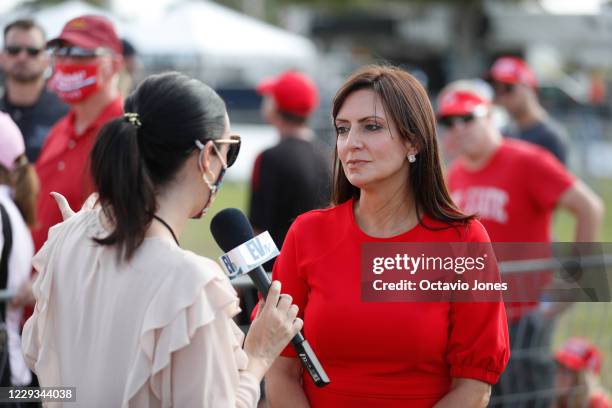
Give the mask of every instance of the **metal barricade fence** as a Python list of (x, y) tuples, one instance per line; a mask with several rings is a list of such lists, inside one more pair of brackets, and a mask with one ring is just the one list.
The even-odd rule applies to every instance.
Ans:
[[(516, 305), (508, 303), (511, 356), (509, 364), (498, 382), (493, 388), (493, 393), (489, 407), (508, 408), (546, 408), (554, 406), (559, 398), (564, 397), (568, 407), (589, 407), (586, 397), (585, 384), (575, 383), (570, 385), (560, 382), (559, 376), (561, 371), (555, 360), (555, 351), (567, 340), (573, 338), (583, 338), (595, 345), (602, 352), (602, 364), (600, 377), (592, 376), (606, 389), (610, 389), (612, 381), (612, 303), (608, 301), (561, 303), (542, 302), (536, 305), (528, 302)], [(523, 287), (527, 290), (533, 287), (541, 286), (542, 270), (561, 270), (573, 261), (571, 259), (552, 258), (548, 259), (534, 259), (500, 263), (501, 275), (518, 274), (523, 277)], [(586, 256), (576, 262), (584, 269), (600, 268), (604, 273), (612, 267), (612, 254), (603, 254), (603, 256)], [(605, 285), (609, 297), (610, 280), (605, 276), (600, 285)], [(579, 374), (572, 374), (576, 380)]]

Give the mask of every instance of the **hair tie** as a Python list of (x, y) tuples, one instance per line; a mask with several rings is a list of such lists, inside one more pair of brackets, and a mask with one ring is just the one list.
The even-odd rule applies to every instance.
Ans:
[(138, 128), (142, 127), (142, 123), (140, 120), (139, 114), (137, 113), (128, 112), (124, 113), (124, 118), (130, 123)]

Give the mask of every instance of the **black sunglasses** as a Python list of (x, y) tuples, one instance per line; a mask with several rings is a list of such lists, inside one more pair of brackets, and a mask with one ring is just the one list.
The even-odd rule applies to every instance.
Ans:
[(241, 144), (241, 139), (239, 135), (231, 135), (229, 139), (217, 139), (212, 141), (216, 144), (229, 144), (229, 149), (227, 155), (226, 164), (228, 168), (232, 166), (235, 162), (238, 156), (240, 150)]
[(112, 53), (110, 50), (103, 48), (88, 49), (75, 46), (63, 46), (52, 49), (52, 55), (56, 57), (65, 58), (93, 58), (106, 55), (111, 55)]
[(463, 124), (467, 124), (473, 121), (477, 117), (473, 114), (467, 114), (465, 115), (451, 115), (442, 117), (437, 121), (440, 125), (446, 128), (451, 128), (459, 123)]
[(6, 47), (5, 45), (5, 50), (9, 55), (14, 56), (15, 56), (19, 55), (22, 51), (26, 51), (28, 56), (33, 57), (35, 57), (39, 55), (43, 50), (42, 48), (28, 47), (24, 46), (19, 46), (7, 45)]

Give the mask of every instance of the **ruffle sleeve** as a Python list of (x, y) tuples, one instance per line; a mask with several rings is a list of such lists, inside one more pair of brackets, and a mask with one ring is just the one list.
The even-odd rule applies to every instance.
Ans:
[[(58, 255), (58, 251), (54, 251), (54, 248), (60, 246), (66, 235), (66, 230), (68, 226), (68, 222), (64, 222), (49, 228), (48, 239), (32, 259), (32, 265), (38, 274), (32, 286), (33, 293), (36, 303), (32, 315), (25, 323), (22, 334), (22, 351), (26, 364), (32, 371), (37, 372), (36, 365), (38, 359), (40, 348), (45, 330), (46, 316), (48, 308), (49, 298), (52, 288), (53, 277), (48, 266), (52, 264)], [(76, 219), (70, 221), (78, 221)]]
[[(151, 301), (145, 315), (140, 334), (136, 357), (130, 369), (122, 406), (126, 407), (130, 406), (130, 400), (149, 382), (150, 391), (162, 402), (162, 406), (170, 406), (172, 402), (171, 378), (172, 370), (172, 353), (189, 345), (197, 330), (210, 324), (217, 319), (230, 319), (239, 312), (238, 299), (235, 291), (218, 266), (212, 261), (186, 253), (187, 261), (173, 273), (169, 273), (169, 281), (161, 286)], [(231, 343), (234, 367), (227, 367), (235, 372), (237, 378), (239, 370), (245, 370), (249, 359), (242, 348), (243, 333), (233, 323), (227, 337)]]

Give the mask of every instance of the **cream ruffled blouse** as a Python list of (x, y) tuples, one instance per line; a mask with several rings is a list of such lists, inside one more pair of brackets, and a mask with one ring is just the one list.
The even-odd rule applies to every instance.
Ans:
[(237, 294), (216, 262), (177, 247), (173, 242), (157, 237), (146, 238), (129, 263), (117, 262), (117, 248), (95, 244), (90, 238), (108, 235), (100, 223), (100, 208), (81, 211), (50, 229), (48, 240), (34, 258), (33, 265), (39, 273), (33, 287), (36, 302), (35, 311), (24, 327), (22, 348), (27, 365), (38, 375), (41, 386), (76, 387), (76, 403), (65, 403), (70, 407), (256, 407), (259, 396), (259, 385), (255, 377), (244, 371), (249, 360), (242, 348), (243, 334), (231, 318), (239, 312)]

